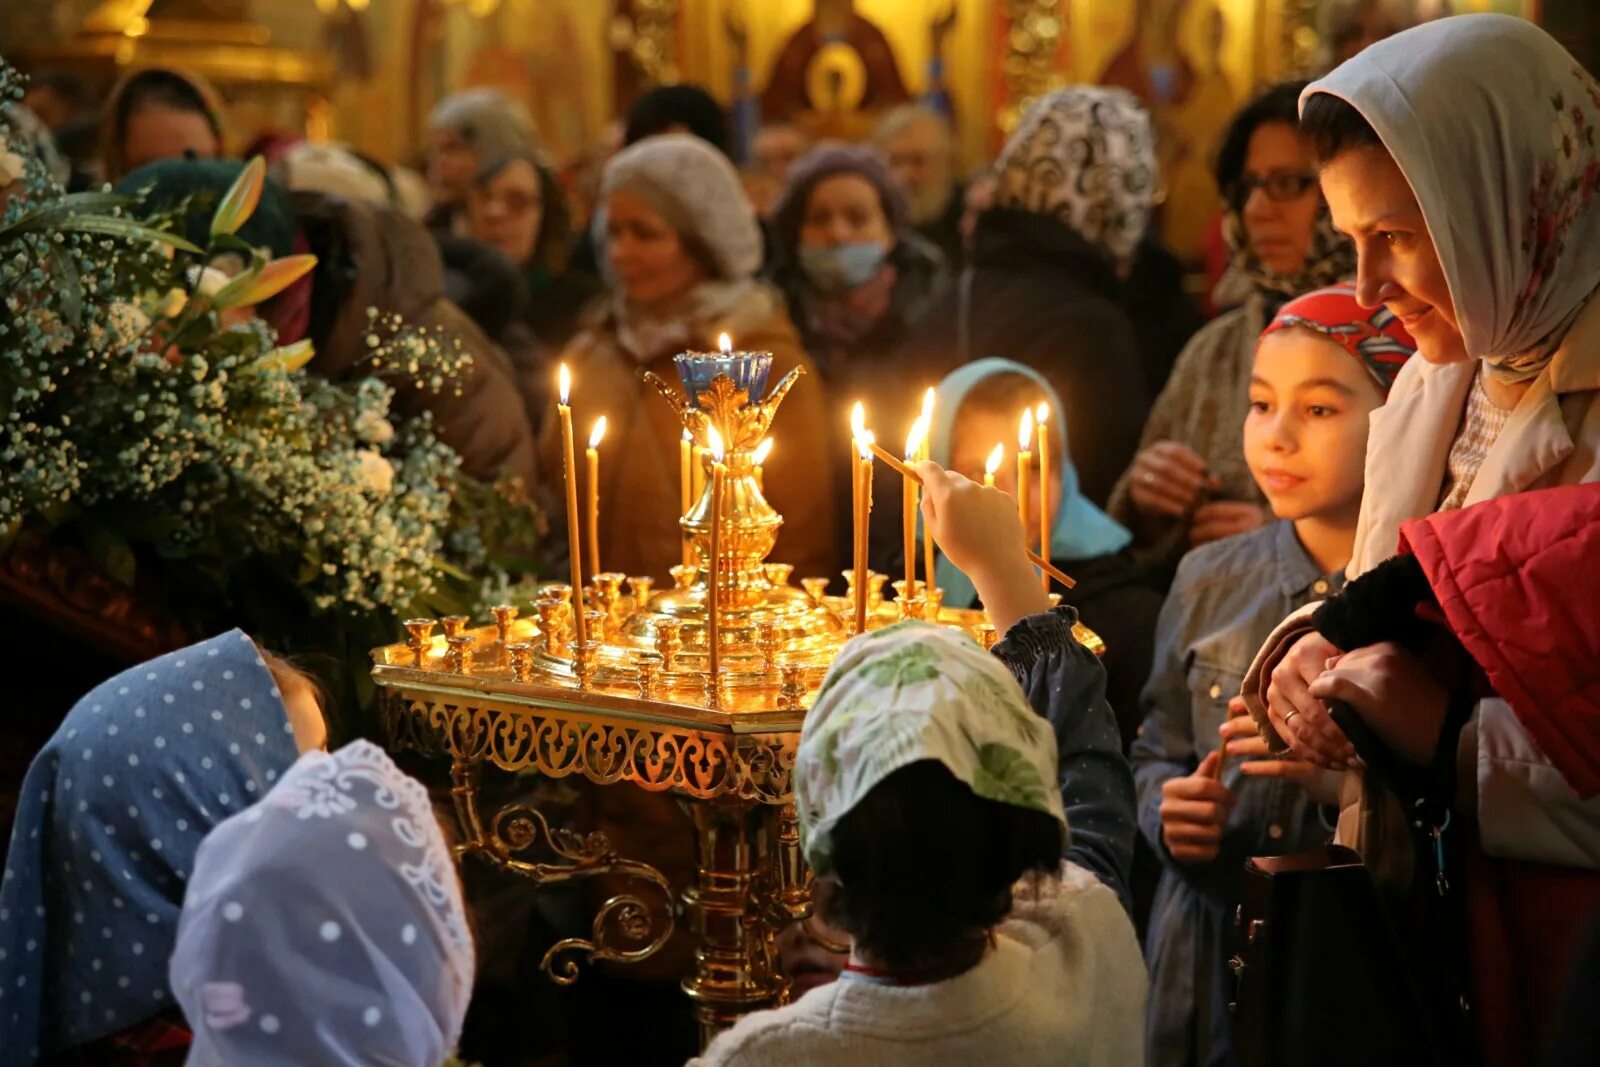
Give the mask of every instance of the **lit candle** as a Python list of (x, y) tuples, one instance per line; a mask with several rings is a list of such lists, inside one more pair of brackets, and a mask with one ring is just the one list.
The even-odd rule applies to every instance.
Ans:
[(768, 436), (757, 447), (754, 451), (752, 457), (754, 465), (754, 474), (757, 485), (764, 493), (764, 464), (770, 456), (774, 446), (774, 439)]
[[(916, 530), (918, 499), (918, 487), (915, 481), (908, 477), (902, 477), (902, 483), (904, 564), (905, 568), (905, 596), (909, 599), (916, 594)], [(920, 416), (914, 423), (908, 435), (904, 453), (908, 466), (916, 460), (920, 453), (922, 441), (926, 435), (926, 426)]]
[(589, 565), (593, 574), (599, 574), (603, 571), (599, 547), (599, 458), (598, 447), (605, 435), (607, 424), (606, 416), (601, 416), (594, 424), (586, 451), (589, 537), (588, 546)]
[(1028, 489), (1032, 455), (1030, 449), (1033, 427), (1033, 413), (1031, 408), (1023, 412), (1019, 428), (1019, 451), (1017, 457), (1017, 477), (1016, 496), (1019, 515), (1027, 539), (1030, 522)]
[(583, 613), (582, 588), (581, 532), (578, 505), (573, 434), (569, 401), (571, 379), (566, 363), (559, 366), (559, 398), (558, 409), (564, 453), (564, 477), (566, 483), (572, 606), (575, 635), (578, 643), (586, 643), (586, 626)]
[(994, 487), (996, 473), (1002, 464), (1004, 447), (1003, 442), (997, 444), (987, 458), (985, 465), (984, 484), (988, 487)]
[[(1041, 509), (1039, 526), (1040, 540), (1039, 551), (1046, 564), (1051, 562), (1052, 517), (1049, 501), (1050, 475), (1050, 453), (1047, 421), (1050, 413), (1048, 403), (1040, 402), (1035, 411), (1040, 462), (1039, 492)], [(1051, 579), (1047, 571), (1041, 570), (1041, 581), (1047, 593)]]
[[(680, 440), (680, 516), (686, 516), (693, 506), (692, 483), (692, 458), (693, 452), (692, 437), (688, 429), (685, 429)], [(682, 564), (687, 566), (692, 564), (692, 542), (685, 532), (682, 547)]]
[(692, 479), (692, 498), (697, 501), (703, 496), (705, 489), (705, 471), (706, 467), (705, 458), (708, 451), (703, 447), (696, 444), (693, 448)]
[[(936, 398), (936, 389), (930, 386), (924, 394), (920, 416), (924, 426), (920, 459), (925, 461), (931, 459), (931, 431)], [(933, 538), (930, 525), (924, 522), (923, 529), (924, 580), (928, 591), (932, 591), (936, 585), (935, 554)]]
[(857, 471), (854, 535), (854, 556), (855, 580), (854, 584), (856, 633), (866, 633), (868, 592), (871, 583), (868, 559), (868, 529), (872, 504), (872, 479), (873, 471), (872, 454), (873, 434), (863, 429), (856, 437), (858, 455), (852, 459)]
[[(850, 413), (851, 446), (849, 460), (852, 494), (852, 511), (853, 517), (860, 507), (860, 475), (861, 465), (858, 453), (860, 443), (865, 433), (865, 414), (863, 402), (857, 401), (853, 406)], [(855, 544), (853, 527), (852, 556), (852, 566), (855, 566)]]
[(721, 671), (720, 654), (720, 587), (722, 579), (722, 568), (721, 536), (723, 487), (726, 468), (723, 462), (724, 450), (722, 438), (714, 426), (708, 425), (707, 430), (711, 459), (711, 523), (707, 588), (708, 623), (707, 630), (709, 670), (712, 681), (712, 693), (716, 693)]

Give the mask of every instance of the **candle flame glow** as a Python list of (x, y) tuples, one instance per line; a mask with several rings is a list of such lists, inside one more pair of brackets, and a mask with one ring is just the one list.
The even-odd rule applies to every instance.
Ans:
[(569, 401), (571, 378), (567, 365), (563, 362), (559, 368), (558, 380), (559, 384), (559, 403), (566, 406)]
[(1031, 445), (1034, 421), (1032, 409), (1025, 409), (1020, 422), (1018, 438), (1020, 451), (1027, 451)]
[(722, 437), (714, 425), (707, 424), (707, 433), (709, 450), (714, 462), (720, 463), (724, 455), (724, 445)]
[(682, 434), (682, 441), (686, 443), (692, 441), (692, 436), (690, 431), (686, 427)]
[(774, 439), (771, 437), (767, 437), (758, 445), (753, 454), (753, 460), (756, 466), (764, 465), (771, 453), (774, 445)]
[(732, 344), (730, 335), (724, 332), (719, 335), (718, 343), (720, 352), (725, 355), (732, 353)]
[(858, 400), (853, 406), (850, 417), (850, 424), (853, 438), (858, 439), (865, 429), (865, 413), (864, 404)]
[(992, 476), (999, 470), (1004, 458), (1004, 442), (997, 444), (987, 458), (985, 464), (985, 473)]
[(1035, 412), (1035, 422), (1041, 426), (1046, 423), (1050, 413), (1049, 404), (1042, 402), (1037, 405)]
[(935, 387), (930, 387), (924, 392), (920, 415), (922, 419), (930, 429), (936, 401), (936, 391)]
[(863, 430), (856, 435), (855, 442), (862, 459), (872, 459), (872, 446), (875, 442), (875, 436), (871, 431)]
[(597, 449), (605, 435), (607, 427), (607, 420), (606, 416), (601, 416), (595, 423), (590, 436), (588, 447), (591, 449)]
[(906, 442), (905, 458), (909, 462), (917, 461), (922, 443), (928, 433), (928, 422), (926, 417), (920, 417), (913, 423)]

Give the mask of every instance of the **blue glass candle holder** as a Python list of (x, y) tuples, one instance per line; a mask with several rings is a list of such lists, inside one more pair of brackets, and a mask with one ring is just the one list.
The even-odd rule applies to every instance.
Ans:
[(718, 376), (726, 374), (737, 388), (746, 392), (751, 402), (759, 402), (764, 396), (773, 358), (770, 352), (703, 353), (685, 352), (675, 356), (676, 368), (692, 405), (699, 409), (701, 397)]

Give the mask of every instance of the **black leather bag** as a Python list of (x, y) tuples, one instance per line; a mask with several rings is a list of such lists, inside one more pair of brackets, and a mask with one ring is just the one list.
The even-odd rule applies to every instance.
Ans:
[(1410, 980), (1398, 937), (1377, 888), (1357, 853), (1343, 846), (1329, 845), (1290, 855), (1248, 859), (1237, 917), (1238, 948), (1230, 963), (1238, 983), (1233, 1009), (1235, 1058), (1240, 1067), (1328, 1067), (1373, 1064), (1433, 1065), (1441, 1063), (1419, 995)]

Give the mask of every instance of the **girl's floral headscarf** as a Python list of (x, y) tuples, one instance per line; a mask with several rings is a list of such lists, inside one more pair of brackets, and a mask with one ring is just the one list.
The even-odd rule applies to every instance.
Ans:
[(1600, 214), (1594, 197), (1600, 186), (1600, 155), (1595, 128), (1600, 124), (1600, 87), (1556, 40), (1527, 20), (1506, 16), (1482, 14), (1450, 17), (1407, 30), (1370, 47), (1306, 89), (1301, 101), (1322, 92), (1350, 103), (1374, 129), (1409, 182), (1424, 215), (1448, 284), (1466, 349), (1505, 381), (1523, 381), (1539, 374), (1600, 280)]
[(905, 622), (852, 639), (837, 657), (805, 721), (794, 772), (795, 793), (803, 852), (818, 876), (833, 871), (833, 827), (890, 774), (921, 759), (938, 761), (978, 797), (1048, 813), (1060, 821), (1065, 835), (1067, 824), (1058, 782), (1056, 741), (1050, 723), (1034, 712), (1008, 668), (963, 632), (920, 622)]

